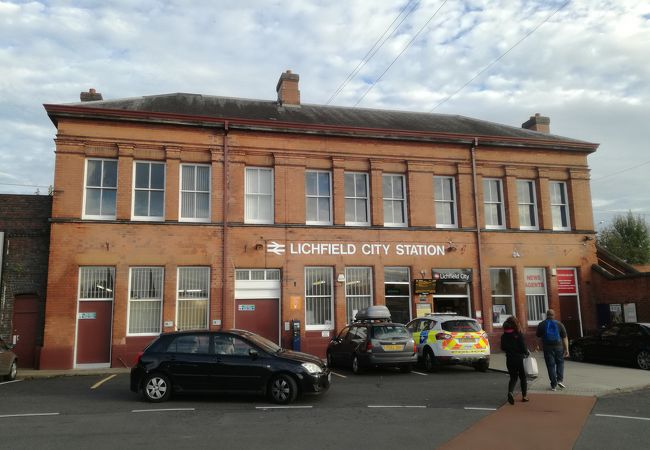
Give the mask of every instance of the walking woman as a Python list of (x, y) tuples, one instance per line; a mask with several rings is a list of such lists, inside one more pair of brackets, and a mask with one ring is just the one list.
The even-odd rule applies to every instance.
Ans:
[(514, 388), (517, 382), (518, 377), (520, 381), (522, 396), (522, 401), (525, 402), (529, 401), (527, 397), (527, 381), (523, 361), (525, 357), (529, 355), (518, 319), (514, 316), (510, 316), (503, 324), (503, 334), (501, 338), (501, 348), (506, 354), (506, 364), (510, 378), (508, 388), (508, 402), (514, 405)]

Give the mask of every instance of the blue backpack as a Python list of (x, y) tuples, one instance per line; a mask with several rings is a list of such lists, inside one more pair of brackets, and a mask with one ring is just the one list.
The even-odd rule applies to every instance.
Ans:
[(559, 328), (555, 320), (550, 319), (546, 321), (546, 328), (544, 337), (544, 341), (549, 343), (556, 342), (561, 340), (559, 332)]

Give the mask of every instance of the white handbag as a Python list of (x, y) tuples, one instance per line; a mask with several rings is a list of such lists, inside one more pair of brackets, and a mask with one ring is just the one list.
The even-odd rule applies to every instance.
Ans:
[(527, 376), (529, 378), (533, 379), (538, 377), (538, 368), (536, 360), (533, 356), (530, 355), (525, 358), (524, 359), (524, 369)]

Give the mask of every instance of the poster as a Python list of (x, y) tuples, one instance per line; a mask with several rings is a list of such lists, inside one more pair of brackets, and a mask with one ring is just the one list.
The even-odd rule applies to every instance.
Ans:
[(507, 313), (506, 310), (506, 305), (501, 305), (497, 304), (492, 306), (493, 312), (493, 323), (501, 323), (505, 321)]
[(610, 323), (614, 324), (617, 323), (622, 323), (623, 321), (623, 315), (622, 308), (621, 304), (611, 304), (609, 305), (610, 313)]
[(624, 318), (626, 323), (633, 322), (637, 322), (636, 305), (635, 303), (627, 303), (623, 305), (624, 313)]

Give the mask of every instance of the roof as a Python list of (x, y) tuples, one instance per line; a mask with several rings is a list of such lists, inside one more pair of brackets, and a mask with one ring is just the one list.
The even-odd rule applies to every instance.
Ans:
[(77, 117), (172, 123), (206, 126), (223, 125), (227, 120), (230, 127), (244, 127), (282, 131), (305, 132), (324, 134), (349, 134), (401, 139), (429, 139), (453, 141), (464, 140), (470, 142), (477, 138), (485, 143), (496, 144), (553, 147), (593, 152), (599, 146), (593, 143), (457, 115), (305, 104), (284, 106), (275, 101), (246, 99), (183, 93), (157, 95), (111, 100), (91, 101), (68, 104), (44, 105), (53, 123), (57, 125), (59, 117)]

